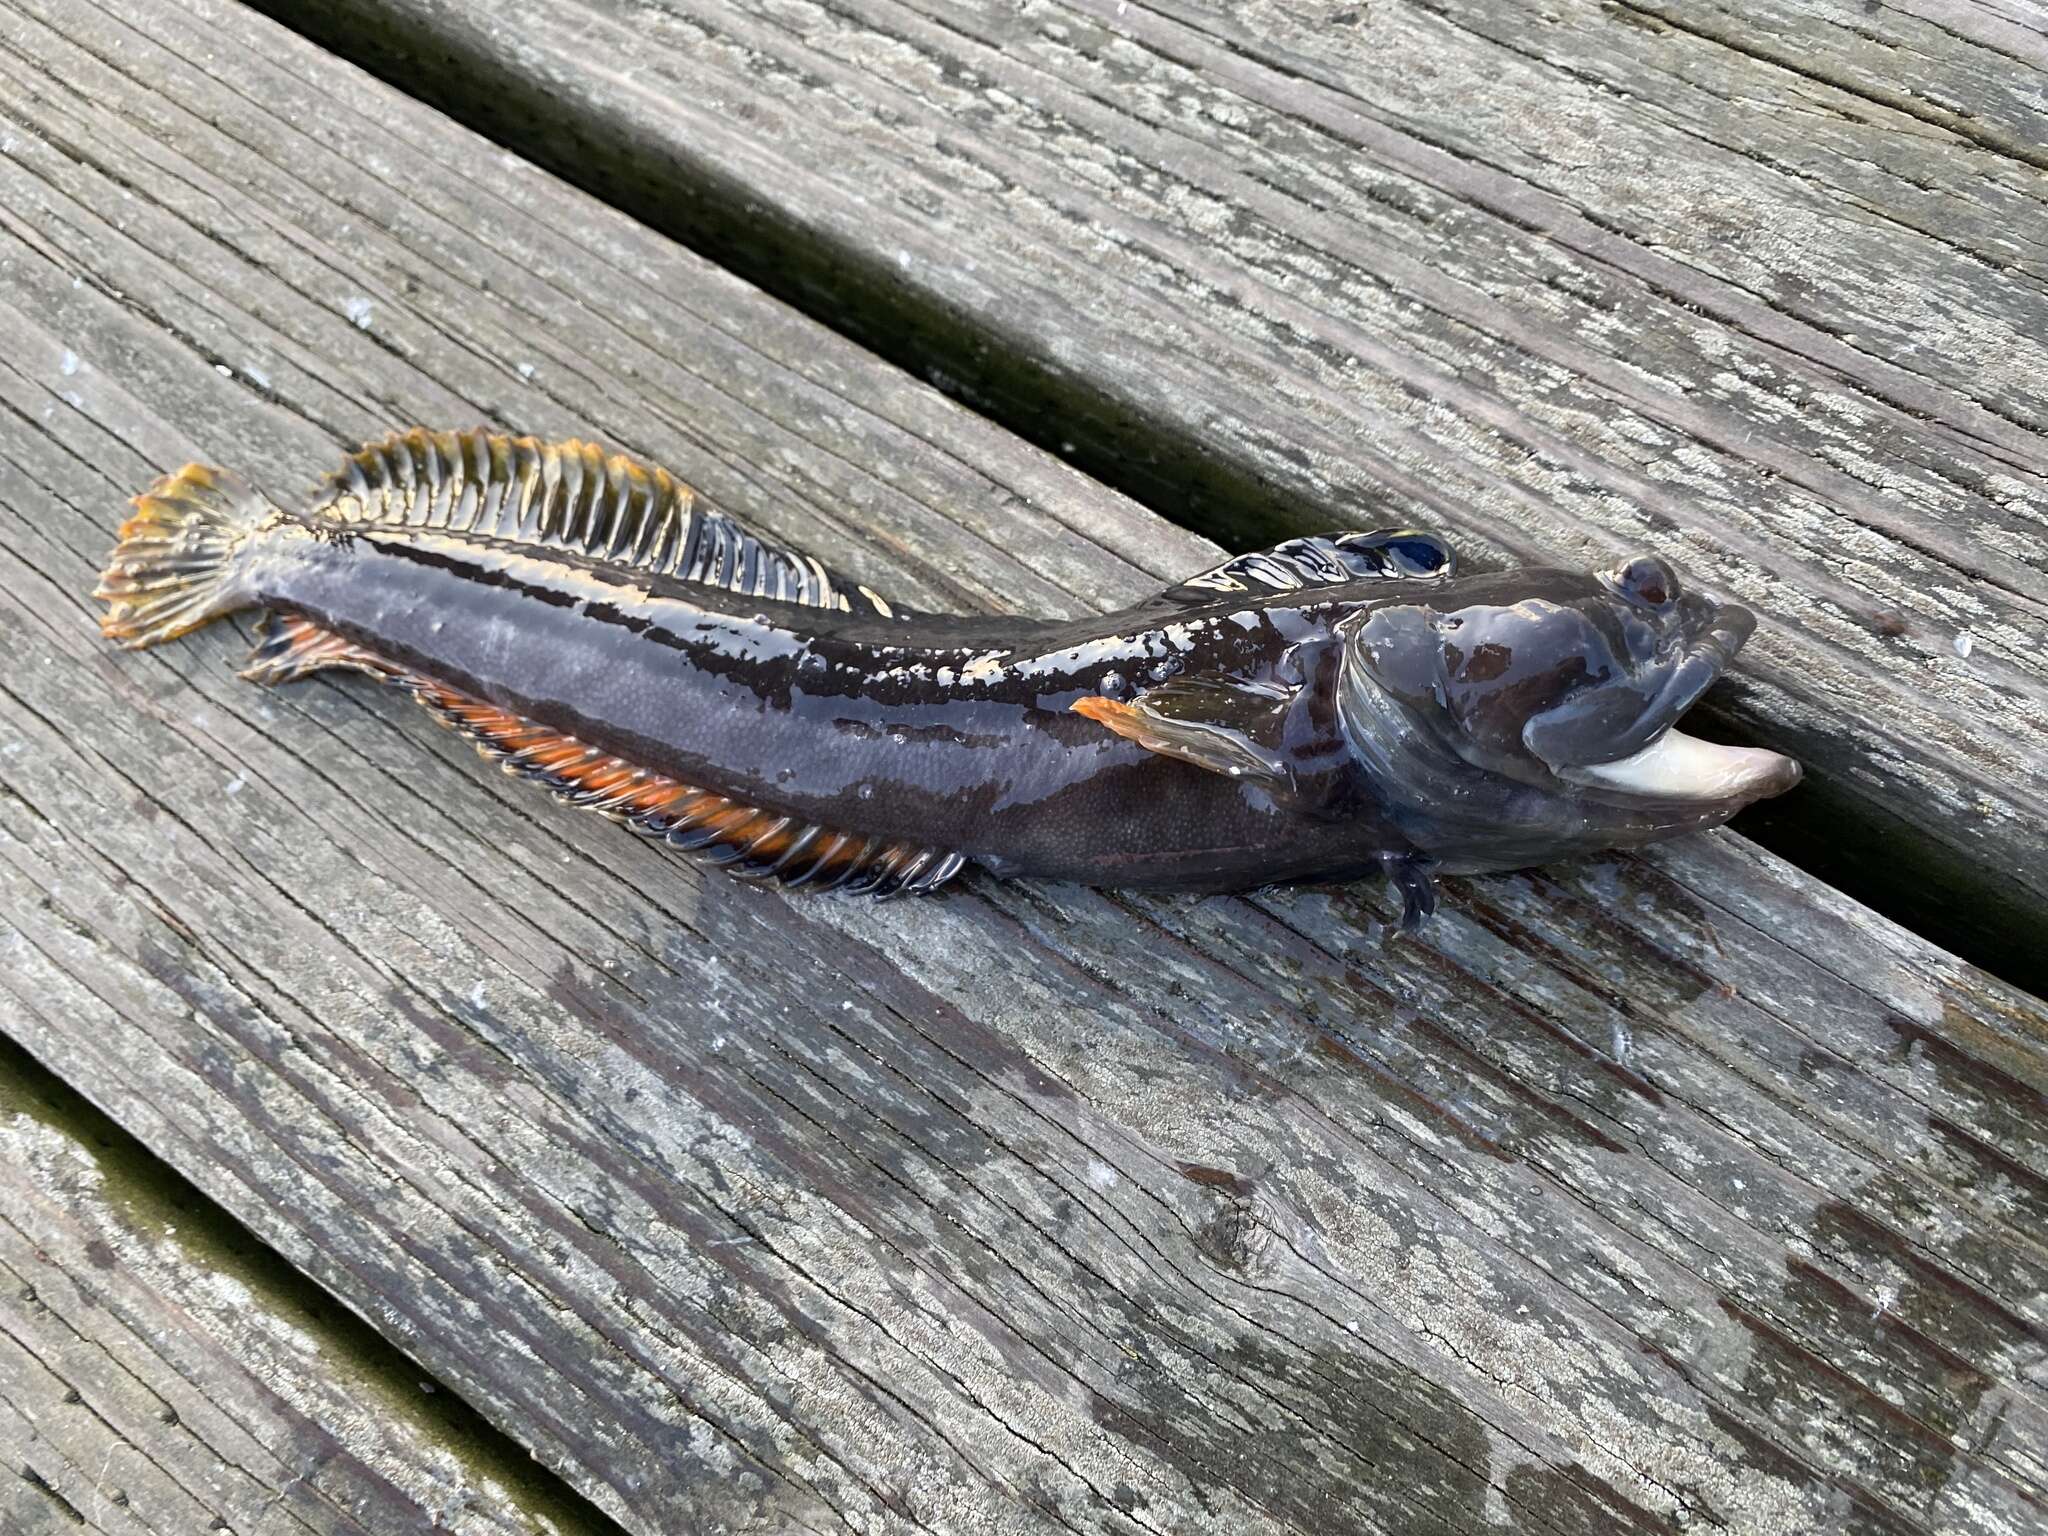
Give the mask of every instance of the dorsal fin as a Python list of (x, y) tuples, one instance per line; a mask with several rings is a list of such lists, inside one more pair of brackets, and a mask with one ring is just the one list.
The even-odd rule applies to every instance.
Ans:
[(662, 469), (575, 439), (554, 443), (486, 431), (434, 432), (415, 427), (357, 449), (321, 486), (325, 498), (316, 515), (339, 522), (446, 530), (504, 542), (531, 544), (591, 560), (808, 606), (896, 617), (897, 608), (807, 556), (772, 545), (701, 501), (694, 490)]
[(1242, 554), (1168, 589), (1166, 596), (1204, 602), (1233, 593), (1290, 591), (1369, 580), (1440, 580), (1455, 574), (1456, 558), (1451, 546), (1439, 535), (1418, 530), (1382, 530), (1292, 538), (1265, 550)]

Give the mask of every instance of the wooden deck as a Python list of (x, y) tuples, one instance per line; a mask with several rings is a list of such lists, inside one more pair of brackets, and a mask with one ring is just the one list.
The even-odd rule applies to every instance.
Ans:
[[(0, 2), (0, 1036), (0, 1529), (42, 1531), (1038, 1532), (2028, 1533), (2048, 1521), (2048, 1014), (2032, 995), (2048, 923), (2045, 142), (2035, 102), (2048, 42), (2021, 6), (1745, 7), (1426, 5), (619, 5), (383, 0), (282, 7), (311, 39), (225, 0)], [(1758, 604), (1767, 621), (1719, 722), (1798, 749), (1815, 770), (1766, 849), (1735, 832), (1527, 875), (1450, 883), (1439, 922), (1405, 940), (1379, 888), (1193, 902), (970, 878), (923, 904), (803, 900), (707, 877), (489, 770), (411, 707), (351, 680), (261, 692), (232, 677), (246, 634), (113, 655), (86, 596), (126, 496), (160, 470), (202, 456), (289, 488), (389, 424), (478, 422), (605, 439), (676, 469), (724, 507), (912, 601), (1067, 612), (1107, 607), (1300, 521), (1436, 520), (1494, 557), (1655, 545)]]

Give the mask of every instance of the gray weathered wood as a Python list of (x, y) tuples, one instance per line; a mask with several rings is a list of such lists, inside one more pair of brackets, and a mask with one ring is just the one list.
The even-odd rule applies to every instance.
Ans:
[(1819, 80), (1981, 146), (1993, 154), (2048, 170), (2048, 107), (2039, 86), (2048, 64), (2048, 15), (2032, 0), (1886, 0), (1875, 7), (1860, 0), (1771, 0), (1737, 6), (1725, 0), (1680, 5), (1666, 0), (1629, 0), (1629, 10)]
[(249, 1258), (246, 1235), (209, 1218), (188, 1186), (171, 1185), (126, 1138), (0, 1046), (0, 1470), (0, 1527), (13, 1536), (63, 1532), (126, 1533), (350, 1533), (383, 1536), (429, 1528), (485, 1536), (591, 1531), (599, 1523), (533, 1487), (532, 1465), (508, 1465), (424, 1396), (417, 1373), (395, 1380), (381, 1346), (362, 1347), (360, 1324), (332, 1317), (312, 1287)]
[(1418, 942), (1392, 936), (1381, 890), (1184, 902), (981, 880), (927, 903), (811, 902), (701, 876), (607, 825), (549, 806), (392, 698), (343, 679), (266, 693), (235, 681), (236, 636), (213, 632), (138, 658), (108, 652), (86, 595), (126, 492), (194, 453), (288, 484), (394, 418), (596, 432), (686, 472), (725, 504), (906, 596), (1077, 609), (1121, 601), (1212, 553), (645, 231), (220, 0), (153, 7), (144, 28), (80, 0), (8, 0), (0, 24), (0, 1027), (633, 1530), (1524, 1532), (2026, 1532), (2048, 1496), (2047, 1023), (2039, 1006), (1728, 834), (1548, 873), (1451, 884), (1447, 915)]
[(1927, 0), (1904, 6), (1485, 0), (1041, 0), (993, 5), (954, 0), (329, 0), (275, 8), (377, 58), (405, 87), (483, 118), (499, 133), (906, 359), (1158, 505), (1227, 535), (1404, 518), (1447, 526), (1483, 555), (1586, 561), (1651, 546), (1766, 613), (1743, 677), (1709, 703), (1724, 728), (1785, 746), (1810, 764), (1809, 787), (1763, 816), (1800, 859), (2037, 988), (2048, 980), (2048, 180), (2039, 12)]

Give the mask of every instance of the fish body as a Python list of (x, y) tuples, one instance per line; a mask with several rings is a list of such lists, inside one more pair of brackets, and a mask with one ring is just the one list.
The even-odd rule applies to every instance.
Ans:
[(1710, 825), (1797, 777), (1786, 758), (1707, 748), (1717, 786), (1627, 783), (1611, 765), (1671, 754), (1668, 726), (1739, 648), (1752, 622), (1745, 612), (1682, 593), (1659, 561), (1604, 576), (1550, 570), (1459, 578), (1447, 545), (1403, 530), (1296, 541), (1231, 561), (1122, 612), (1068, 621), (913, 613), (740, 529), (666, 474), (580, 444), (415, 430), (360, 450), (304, 505), (288, 511), (225, 473), (192, 466), (144, 495), (102, 584), (111, 636), (148, 644), (236, 607), (261, 606), (276, 616), (250, 675), (281, 682), (322, 666), (354, 667), (401, 685), (516, 771), (744, 874), (879, 890), (931, 890), (969, 860), (1000, 874), (1209, 892), (1393, 871), (1415, 920), (1432, 905), (1428, 871), (1505, 868)]

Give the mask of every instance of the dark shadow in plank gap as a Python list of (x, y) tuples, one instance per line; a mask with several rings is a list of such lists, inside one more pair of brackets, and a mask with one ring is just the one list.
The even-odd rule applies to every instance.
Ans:
[(102, 1192), (134, 1221), (153, 1230), (176, 1229), (178, 1246), (197, 1262), (239, 1281), (261, 1306), (317, 1340), (320, 1357), (355, 1381), (371, 1384), (433, 1443), (457, 1454), (475, 1475), (497, 1481), (525, 1509), (541, 1517), (564, 1536), (627, 1536), (617, 1522), (540, 1464), (440, 1380), (377, 1333), (374, 1329), (12, 1041), (0, 1035), (0, 1114), (26, 1114), (88, 1148), (103, 1178)]
[[(884, 261), (821, 239), (753, 188), (604, 120), (566, 113), (541, 80), (517, 73), (451, 35), (425, 35), (397, 22), (374, 0), (246, 0), (253, 8), (696, 252), (1159, 515), (1239, 552), (1324, 528), (1328, 522), (1198, 438), (1081, 378), (1062, 372), (911, 284)], [(2015, 897), (2011, 881), (1847, 784), (1811, 779), (1791, 796), (1748, 810), (1737, 825), (1751, 839), (1867, 906), (2015, 986), (2048, 996), (2048, 917)], [(1693, 717), (1699, 734), (1741, 745), (1767, 745), (1801, 756), (1803, 742), (1764, 729), (1726, 683), (1709, 694)], [(1384, 521), (1410, 522), (1410, 510), (1389, 501)], [(1367, 503), (1350, 510), (1363, 524), (1381, 511)]]

